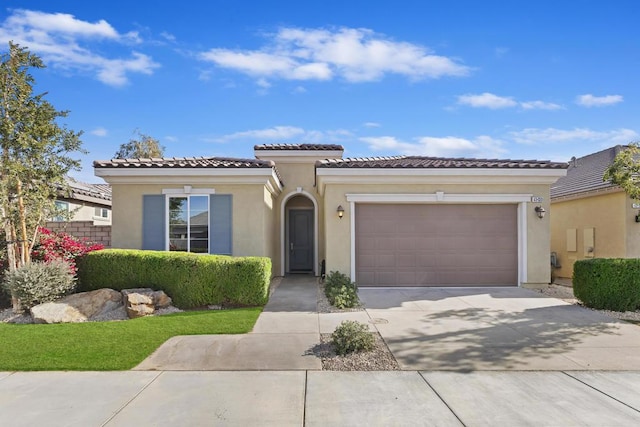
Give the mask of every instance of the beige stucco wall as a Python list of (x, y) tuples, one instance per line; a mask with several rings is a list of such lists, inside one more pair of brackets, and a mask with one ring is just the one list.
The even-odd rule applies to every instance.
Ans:
[[(443, 191), (447, 194), (531, 194), (535, 196), (543, 197), (545, 202), (540, 204), (549, 212), (549, 185), (535, 185), (529, 184), (517, 185), (495, 184), (478, 185), (436, 184), (402, 184), (398, 185), (386, 184), (327, 184), (324, 197), (325, 214), (324, 218), (325, 240), (327, 267), (327, 271), (337, 270), (350, 275), (351, 265), (351, 223), (350, 218), (352, 214), (350, 204), (345, 197), (347, 193), (365, 194), (433, 194), (439, 191)], [(549, 255), (550, 251), (550, 230), (548, 217), (539, 220), (534, 210), (535, 204), (526, 202), (527, 229), (526, 233), (527, 249), (527, 282), (521, 285), (528, 286), (536, 286), (549, 283), (550, 277)], [(342, 205), (345, 210), (345, 216), (340, 220), (335, 211), (338, 205)], [(416, 181), (422, 179), (416, 176)]]
[[(278, 196), (274, 202), (275, 210), (274, 208), (275, 219), (273, 226), (275, 233), (275, 254), (273, 260), (274, 271), (277, 275), (281, 274), (284, 265), (286, 273), (286, 261), (287, 251), (285, 251), (285, 258), (282, 260), (282, 237), (286, 230), (283, 226), (288, 202), (298, 195), (306, 197), (317, 205), (317, 212), (318, 234), (317, 245), (318, 251), (317, 258), (319, 263), (325, 257), (324, 226), (323, 219), (324, 203), (322, 198), (318, 193), (315, 184), (315, 159), (310, 159), (306, 161), (294, 162), (276, 162), (276, 166), (281, 176), (284, 183), (284, 187), (282, 193)], [(317, 272), (319, 273), (319, 267), (315, 266)]]
[[(557, 253), (561, 267), (555, 271), (557, 277), (571, 278), (573, 273), (573, 265), (576, 260), (585, 259), (585, 252), (584, 230), (594, 228), (595, 242), (593, 256), (600, 258), (625, 257), (636, 257), (640, 255), (640, 224), (635, 223), (636, 210), (631, 209), (631, 202), (623, 191), (597, 194), (586, 197), (569, 200), (553, 201), (551, 209), (551, 250)], [(567, 251), (567, 229), (575, 229), (577, 240), (576, 251)]]
[[(216, 194), (233, 194), (232, 220), (233, 226), (233, 256), (273, 256), (270, 240), (272, 236), (265, 231), (265, 226), (269, 221), (268, 217), (272, 215), (272, 207), (268, 204), (270, 197), (265, 196), (265, 186), (260, 184), (232, 185), (193, 185), (191, 194), (197, 194), (199, 188), (215, 189)], [(183, 185), (167, 184), (112, 184), (113, 218), (112, 247), (121, 248), (139, 249), (142, 245), (142, 214), (143, 194), (162, 194), (162, 190), (171, 188), (182, 189)]]

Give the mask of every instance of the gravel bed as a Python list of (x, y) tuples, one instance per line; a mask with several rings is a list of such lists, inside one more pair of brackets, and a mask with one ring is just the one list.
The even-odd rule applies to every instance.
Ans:
[(318, 313), (331, 313), (352, 312), (363, 311), (364, 307), (361, 303), (355, 307), (351, 308), (341, 309), (335, 307), (330, 304), (327, 299), (324, 290), (324, 284), (319, 283), (317, 289), (317, 309)]
[(342, 356), (338, 356), (335, 352), (331, 340), (331, 334), (321, 334), (321, 343), (315, 346), (311, 349), (311, 353), (320, 358), (322, 363), (322, 370), (339, 371), (375, 371), (398, 370), (400, 369), (397, 362), (378, 333), (373, 333), (375, 340), (374, 349), (366, 352), (357, 352)]
[[(29, 324), (35, 323), (29, 312), (27, 312), (20, 314), (15, 314), (11, 308), (6, 309), (0, 310), (0, 323)], [(110, 311), (102, 315), (94, 317), (87, 322), (121, 321), (124, 320), (129, 320), (125, 307), (121, 307)], [(152, 315), (164, 315), (184, 311), (173, 306), (170, 306), (166, 308), (156, 310)]]

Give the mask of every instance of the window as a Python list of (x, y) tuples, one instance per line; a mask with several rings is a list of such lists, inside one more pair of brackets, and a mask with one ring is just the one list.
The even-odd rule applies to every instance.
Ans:
[(200, 253), (209, 253), (209, 196), (205, 195), (184, 195), (186, 196), (168, 197), (168, 213), (169, 222), (168, 226), (169, 240), (169, 251), (180, 251)]
[(52, 221), (64, 222), (69, 220), (68, 216), (69, 212), (69, 203), (67, 202), (55, 200), (55, 207), (54, 216), (52, 217)]
[(96, 207), (95, 210), (94, 216), (101, 218), (108, 218), (108, 214), (109, 210), (105, 208)]

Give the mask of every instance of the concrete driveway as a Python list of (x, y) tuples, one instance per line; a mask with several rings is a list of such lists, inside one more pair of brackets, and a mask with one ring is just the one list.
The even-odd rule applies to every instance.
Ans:
[(508, 370), (560, 371), (585, 370), (640, 370), (640, 326), (616, 320), (593, 311), (530, 290), (518, 288), (446, 288), (360, 289), (360, 297), (365, 306), (365, 311), (338, 313), (317, 313), (316, 308), (317, 285), (315, 278), (307, 276), (286, 277), (272, 296), (251, 333), (243, 335), (216, 335), (173, 337), (138, 366), (136, 370), (322, 370), (321, 363), (309, 350), (320, 341), (319, 333), (331, 333), (342, 320), (354, 320), (369, 324), (370, 329), (378, 331), (403, 370), (451, 371)]
[(465, 371), (488, 370), (640, 370), (640, 326), (614, 319), (591, 310), (548, 297), (534, 291), (518, 288), (408, 288), (404, 289), (360, 289), (360, 296), (371, 320), (404, 370), (444, 370)]

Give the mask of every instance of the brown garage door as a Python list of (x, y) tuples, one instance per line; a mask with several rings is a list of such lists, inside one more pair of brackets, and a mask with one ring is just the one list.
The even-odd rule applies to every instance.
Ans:
[(361, 286), (430, 286), (517, 285), (517, 205), (418, 205), (356, 204), (356, 281)]

